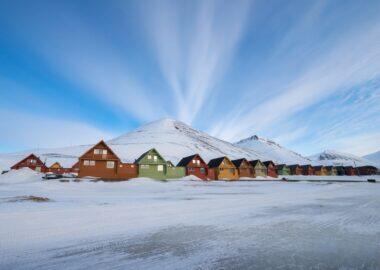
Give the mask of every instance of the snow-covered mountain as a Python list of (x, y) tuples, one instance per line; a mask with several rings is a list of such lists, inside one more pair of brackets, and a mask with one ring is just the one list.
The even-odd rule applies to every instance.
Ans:
[[(114, 152), (125, 162), (132, 162), (136, 159), (143, 153), (151, 148), (155, 148), (162, 154), (165, 159), (170, 160), (176, 164), (181, 158), (198, 152), (207, 162), (210, 159), (226, 155), (233, 159), (238, 158), (258, 159), (267, 160), (266, 156), (251, 149), (244, 149), (236, 146), (230, 143), (213, 137), (203, 132), (198, 131), (179, 121), (168, 119), (162, 119), (144, 125), (133, 131), (120, 136), (107, 142)], [(82, 145), (69, 147), (52, 149), (39, 149), (11, 154), (4, 154), (0, 155), (0, 170), (5, 170), (28, 154), (33, 152), (39, 156), (42, 161), (49, 163), (56, 160), (64, 164), (68, 164), (72, 163), (93, 145)]]
[(333, 150), (326, 150), (321, 153), (316, 154), (308, 157), (313, 161), (313, 163), (325, 165), (333, 165), (340, 166), (338, 165), (349, 166), (358, 166), (371, 165), (375, 166), (377, 165), (373, 162), (365, 158), (350, 154), (337, 151)]
[(364, 156), (363, 157), (363, 158), (372, 162), (379, 168), (380, 168), (380, 151), (376, 151), (378, 152), (375, 152), (371, 154)]
[(272, 160), (278, 163), (284, 163), (289, 165), (294, 164), (310, 164), (311, 160), (295, 152), (285, 148), (273, 141), (263, 138), (261, 138), (255, 135), (239, 141), (234, 144), (234, 145), (242, 148), (249, 149), (253, 150), (260, 155), (265, 156), (265, 160)]
[[(222, 156), (227, 156), (233, 159), (241, 158), (267, 160), (272, 160), (277, 163), (296, 164), (307, 164), (312, 162), (310, 160), (294, 152), (284, 148), (272, 141), (253, 136), (234, 144), (218, 139), (200, 131), (198, 131), (179, 121), (168, 119), (162, 119), (144, 125), (139, 128), (106, 142), (121, 159), (126, 162), (132, 162), (136, 159), (143, 153), (151, 148), (155, 148), (162, 154), (164, 158), (171, 161), (176, 164), (181, 158), (192, 154), (199, 153), (207, 163), (210, 159)], [(80, 145), (68, 147), (49, 149), (37, 149), (9, 154), (0, 154), (0, 170), (7, 170), (11, 166), (26, 156), (27, 154), (34, 153), (40, 157), (42, 161), (49, 165), (56, 161), (60, 162), (64, 166), (72, 166), (77, 160), (77, 158), (87, 151), (93, 145)]]

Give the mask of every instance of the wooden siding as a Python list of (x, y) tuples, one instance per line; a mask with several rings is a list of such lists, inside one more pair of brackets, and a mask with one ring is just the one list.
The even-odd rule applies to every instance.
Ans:
[(259, 160), (253, 160), (255, 161), (250, 161), (250, 164), (253, 166), (254, 172), (255, 177), (261, 176), (262, 177), (267, 177), (267, 169), (265, 165)]
[(200, 155), (196, 154), (195, 155), (189, 156), (184, 158), (179, 162), (177, 166), (184, 166), (186, 175), (193, 175), (203, 180), (207, 180), (208, 178), (208, 167), (204, 160), (202, 159)]
[(11, 169), (17, 170), (23, 168), (29, 168), (36, 171), (44, 173), (47, 172), (47, 168), (48, 169), (45, 165), (40, 159), (40, 158), (33, 154), (31, 154), (26, 157), (12, 166)]

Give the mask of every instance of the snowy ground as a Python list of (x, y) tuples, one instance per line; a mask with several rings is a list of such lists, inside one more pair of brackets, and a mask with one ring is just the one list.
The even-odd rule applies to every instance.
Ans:
[[(79, 182), (41, 181), (38, 175), (23, 171), (0, 176), (0, 269), (268, 269), (380, 269), (380, 183), (352, 183), (300, 182), (263, 181), (257, 182), (222, 182), (178, 181), (163, 182), (141, 179), (125, 182)], [(46, 198), (51, 201), (37, 202), (27, 198), (31, 195)]]

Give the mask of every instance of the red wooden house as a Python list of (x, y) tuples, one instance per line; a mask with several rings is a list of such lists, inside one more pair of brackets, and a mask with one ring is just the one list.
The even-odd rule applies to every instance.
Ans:
[(302, 167), (297, 164), (293, 165), (291, 165), (289, 166), (291, 174), (292, 175), (302, 175), (303, 171), (302, 172)]
[(345, 175), (353, 176), (357, 175), (357, 169), (352, 166), (346, 166), (344, 167)]
[(267, 167), (267, 175), (271, 177), (277, 178), (278, 176), (276, 168), (276, 166), (273, 161), (266, 161), (262, 163)]
[(307, 165), (303, 165), (301, 166), (302, 170), (302, 174), (305, 175), (313, 175), (315, 174), (314, 167), (309, 164)]
[(205, 162), (200, 156), (199, 154), (195, 154), (195, 155), (188, 156), (181, 159), (177, 165), (177, 167), (185, 167), (186, 173), (186, 175), (193, 175), (203, 180), (207, 180), (208, 172), (208, 166)]
[(11, 169), (15, 169), (15, 170), (23, 168), (27, 168), (26, 167), (36, 171), (45, 173), (47, 171), (47, 167), (46, 166), (40, 159), (40, 158), (33, 154), (31, 154), (26, 157), (11, 167)]
[(132, 178), (137, 177), (138, 173), (137, 169), (137, 165), (130, 163), (123, 163), (120, 159), (108, 145), (103, 141), (101, 141), (91, 148), (79, 158), (79, 170), (78, 177), (85, 177), (87, 176), (99, 178), (105, 180), (124, 180)]

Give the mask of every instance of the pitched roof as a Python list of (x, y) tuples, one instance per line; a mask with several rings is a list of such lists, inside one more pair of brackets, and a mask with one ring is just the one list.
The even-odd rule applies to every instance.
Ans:
[(264, 161), (263, 164), (268, 167), (269, 164), (271, 164), (275, 166), (274, 162), (270, 160), (268, 161)]
[(318, 170), (324, 168), (324, 166), (313, 166), (315, 167), (313, 168)]
[(192, 155), (182, 158), (177, 165), (178, 166), (184, 167), (188, 165), (198, 154), (193, 154), (195, 155)]
[(297, 164), (295, 164), (287, 166), (292, 169), (296, 168), (297, 167), (301, 167)]
[(152, 148), (142, 154), (140, 156), (138, 159), (136, 159), (135, 163), (139, 163), (139, 161), (141, 161), (144, 157), (146, 155), (151, 151), (154, 151), (166, 164), (166, 161), (161, 155), (155, 148)]
[(259, 163), (264, 164), (259, 160), (252, 160), (248, 162), (254, 167)]
[(283, 169), (289, 167), (285, 164), (278, 164), (280, 165), (276, 165), (276, 169), (283, 170)]
[(304, 169), (307, 169), (313, 166), (309, 165), (311, 164), (305, 164), (307, 165), (302, 165), (300, 166)]
[(221, 157), (219, 158), (211, 159), (208, 164), (209, 167), (212, 168), (218, 167), (226, 157)]
[[(245, 158), (240, 159), (232, 160), (232, 163), (236, 166), (234, 167), (239, 168), (244, 161), (248, 162)], [(251, 165), (249, 163), (247, 164)]]

